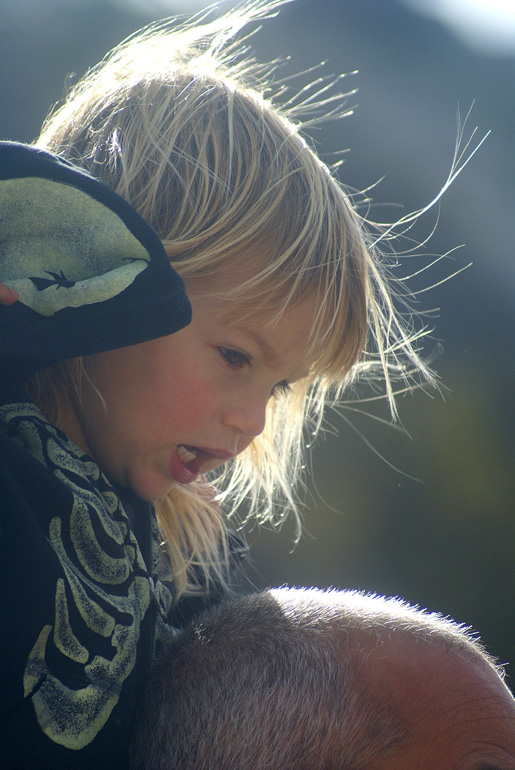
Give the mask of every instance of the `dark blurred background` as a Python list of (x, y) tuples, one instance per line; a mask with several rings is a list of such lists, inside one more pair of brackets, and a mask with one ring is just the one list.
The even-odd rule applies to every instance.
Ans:
[[(513, 376), (515, 263), (514, 258), (515, 42), (490, 40), (486, 23), (476, 41), (465, 37), (459, 14), (460, 0), (452, 0), (458, 33), (429, 12), (433, 0), (298, 0), (285, 6), (277, 19), (267, 22), (252, 44), (258, 59), (292, 56), (283, 75), (326, 61), (325, 73), (359, 72), (342, 81), (343, 90), (360, 89), (348, 102), (355, 114), (312, 131), (321, 156), (331, 164), (340, 150), (347, 150), (339, 178), (352, 189), (362, 190), (374, 184), (372, 218), (388, 222), (427, 204), (439, 192), (451, 167), (457, 133), (457, 113), (464, 117), (472, 107), (465, 131), (466, 138), (477, 125), (476, 144), (490, 129), (492, 133), (435, 209), (409, 233), (419, 243), (427, 238), (439, 214), (438, 228), (421, 256), (408, 259), (402, 269), (406, 275), (431, 262), (431, 256), (460, 248), (415, 280), (414, 289), (435, 284), (472, 262), (466, 271), (420, 296), (420, 309), (440, 309), (427, 347), (443, 383), (442, 395), (418, 393), (399, 398), (403, 433), (350, 409), (329, 416), (330, 429), (313, 450), (304, 508), (304, 535), (294, 548), (294, 527), (288, 521), (279, 532), (249, 530), (252, 554), (247, 571), (251, 585), (293, 584), (360, 588), (402, 597), (477, 627), (493, 654), (515, 666), (515, 500)], [(50, 105), (62, 96), (66, 74), (80, 75), (121, 39), (152, 19), (199, 9), (201, 3), (74, 0), (0, 0), (0, 138), (27, 141), (34, 139)], [(387, 409), (366, 404), (356, 406), (384, 418)]]

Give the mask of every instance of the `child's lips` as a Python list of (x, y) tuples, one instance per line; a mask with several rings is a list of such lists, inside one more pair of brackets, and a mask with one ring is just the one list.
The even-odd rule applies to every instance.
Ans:
[(170, 470), (172, 478), (177, 482), (183, 484), (188, 484), (196, 480), (201, 473), (205, 465), (215, 463), (210, 470), (226, 461), (235, 455), (233, 451), (222, 449), (216, 449), (186, 445), (178, 445), (173, 454), (170, 461)]

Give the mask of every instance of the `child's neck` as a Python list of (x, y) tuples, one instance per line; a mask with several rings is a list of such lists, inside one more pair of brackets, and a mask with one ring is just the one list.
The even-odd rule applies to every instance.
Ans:
[(76, 407), (73, 403), (68, 393), (60, 388), (57, 413), (52, 414), (46, 410), (45, 402), (38, 402), (38, 405), (44, 415), (58, 428), (66, 434), (67, 438), (94, 459), (81, 423)]

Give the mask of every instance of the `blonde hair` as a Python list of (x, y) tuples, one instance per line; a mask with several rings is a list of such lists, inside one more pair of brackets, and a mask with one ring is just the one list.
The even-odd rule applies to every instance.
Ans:
[[(270, 401), (266, 430), (220, 477), (221, 502), (235, 509), (243, 499), (250, 500), (249, 515), (271, 516), (273, 498), (280, 513), (296, 506), (292, 489), (302, 463), (302, 431), (306, 424), (312, 434), (319, 428), (326, 400), (335, 398), (361, 373), (381, 370), (394, 413), (393, 378), (417, 371), (430, 378), (414, 347), (415, 334), (394, 306), (391, 284), (362, 221), (338, 181), (301, 135), (302, 95), (280, 106), (272, 91), (274, 65), (262, 66), (249, 57), (246, 45), (234, 37), (247, 23), (264, 18), (283, 3), (271, 0), (253, 0), (217, 19), (204, 14), (180, 25), (171, 20), (152, 25), (125, 41), (85, 76), (47, 120), (36, 145), (63, 155), (84, 167), (130, 202), (158, 233), (177, 272), (187, 280), (242, 268), (243, 254), (253, 255), (239, 285), (220, 294), (235, 319), (258, 313), (273, 324), (287, 309), (314, 295), (317, 309), (311, 340), (312, 366), (307, 378)], [(196, 590), (192, 574), (199, 570), (223, 578), (224, 560), (219, 558), (224, 526), (219, 506), (202, 484), (192, 487), (173, 486), (167, 498), (155, 504), (161, 529), (167, 541), (179, 593)], [(335, 115), (345, 113), (342, 97), (337, 94), (318, 107)]]

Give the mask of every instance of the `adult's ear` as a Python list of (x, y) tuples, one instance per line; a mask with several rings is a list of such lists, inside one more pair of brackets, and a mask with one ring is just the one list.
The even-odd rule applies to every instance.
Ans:
[(18, 299), (18, 292), (12, 289), (5, 284), (0, 283), (0, 304), (7, 306), (15, 303)]

